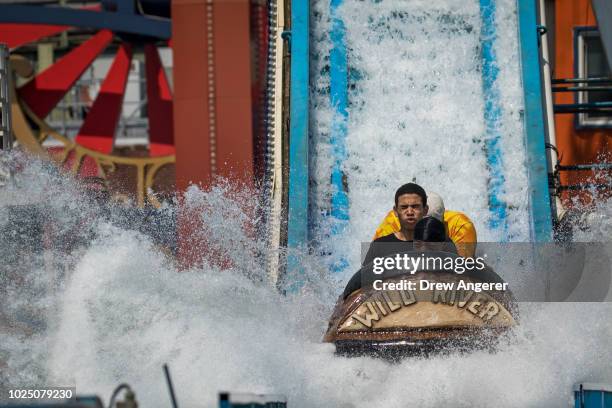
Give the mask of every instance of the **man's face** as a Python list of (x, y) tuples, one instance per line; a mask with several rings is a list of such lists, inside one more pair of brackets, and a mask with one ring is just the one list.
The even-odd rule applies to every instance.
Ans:
[(423, 206), (422, 198), (416, 194), (405, 194), (398, 197), (398, 204), (394, 208), (394, 210), (399, 219), (401, 225), (403, 229), (414, 230), (415, 225), (427, 214), (428, 208), (427, 206)]

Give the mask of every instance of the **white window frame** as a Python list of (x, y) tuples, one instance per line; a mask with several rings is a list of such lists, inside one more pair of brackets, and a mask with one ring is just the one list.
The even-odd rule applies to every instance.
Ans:
[[(586, 78), (588, 70), (587, 66), (585, 37), (600, 37), (600, 32), (596, 28), (592, 29), (583, 29), (577, 32), (577, 52), (576, 54), (577, 78)], [(577, 113), (577, 125), (579, 128), (612, 127), (612, 111), (609, 116), (593, 118), (594, 117), (589, 117), (588, 113)], [(584, 103), (588, 103), (587, 96), (587, 92), (577, 92), (578, 99), (577, 102), (581, 104)], [(585, 87), (590, 85), (585, 83), (586, 84), (578, 84), (579, 87), (585, 86)]]

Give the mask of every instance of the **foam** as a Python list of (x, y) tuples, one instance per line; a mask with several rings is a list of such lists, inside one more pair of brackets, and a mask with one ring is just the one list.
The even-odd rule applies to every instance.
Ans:
[[(473, 219), (481, 241), (497, 241), (501, 234), (488, 226), (487, 182), (489, 174), (486, 164), (484, 112), (481, 71), (479, 2), (445, 1), (367, 2), (346, 0), (339, 9), (345, 24), (351, 82), (348, 129), (346, 141), (348, 157), (343, 167), (348, 181), (350, 224), (343, 239), (327, 240), (333, 219), (317, 216), (327, 211), (331, 187), (329, 183), (329, 130), (333, 115), (330, 108), (324, 75), (330, 43), (322, 40), (313, 44), (315, 56), (312, 82), (316, 85), (313, 97), (315, 107), (312, 128), (316, 154), (311, 166), (314, 177), (313, 192), (317, 204), (314, 215), (315, 235), (332, 258), (339, 252), (346, 253), (348, 245), (352, 270), (359, 264), (359, 241), (370, 241), (376, 227), (393, 204), (393, 196), (397, 186), (412, 180), (442, 195), (448, 209), (463, 211)], [(525, 241), (529, 239), (528, 195), (522, 120), (523, 99), (519, 63), (515, 1), (499, 1), (497, 7), (497, 33), (496, 50), (500, 72), (498, 83), (502, 110), (499, 132), (502, 136), (503, 169), (506, 180), (503, 198), (507, 204), (510, 241)], [(313, 29), (315, 38), (320, 39), (319, 33), (328, 30), (329, 18), (324, 9), (327, 2), (316, 2)]]
[[(39, 384), (76, 385), (79, 394), (95, 393), (107, 400), (113, 388), (123, 381), (132, 385), (142, 406), (167, 406), (169, 402), (161, 366), (169, 363), (180, 406), (214, 406), (218, 391), (284, 394), (292, 407), (355, 407), (378, 406), (401, 407), (407, 404), (428, 407), (450, 404), (454, 406), (559, 406), (570, 402), (572, 384), (579, 381), (606, 382), (612, 381), (610, 362), (612, 328), (607, 323), (612, 313), (610, 304), (521, 304), (521, 325), (498, 353), (477, 352), (469, 355), (406, 360), (398, 365), (370, 358), (345, 358), (334, 356), (332, 345), (320, 343), (340, 284), (326, 278), (327, 273), (319, 258), (300, 253), (307, 282), (300, 292), (283, 297), (264, 283), (265, 272), (251, 254), (261, 241), (237, 226), (250, 214), (235, 202), (235, 194), (248, 195), (252, 192), (234, 192), (221, 186), (207, 193), (192, 189), (188, 194), (191, 207), (202, 209), (197, 215), (214, 230), (233, 237), (221, 246), (231, 255), (231, 266), (214, 266), (214, 260), (204, 256), (207, 266), (182, 272), (155, 245), (151, 238), (117, 224), (112, 216), (94, 220), (96, 235), (87, 246), (71, 250), (66, 272), (49, 285), (49, 268), (20, 264), (26, 280), (13, 287), (3, 306), (16, 323), (18, 314), (26, 317), (21, 326), (3, 327), (2, 358), (2, 388)], [(32, 163), (39, 176), (15, 191), (25, 199), (30, 188), (35, 190), (50, 182), (45, 172)], [(70, 187), (57, 194), (57, 211), (80, 197)], [(33, 322), (31, 316), (41, 317), (42, 323)]]

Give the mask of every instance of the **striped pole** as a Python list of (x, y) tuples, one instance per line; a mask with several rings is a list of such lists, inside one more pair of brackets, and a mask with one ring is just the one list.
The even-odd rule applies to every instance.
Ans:
[[(347, 132), (347, 125), (348, 113), (347, 109), (348, 99), (348, 72), (347, 55), (345, 41), (345, 27), (343, 21), (338, 15), (338, 9), (343, 0), (331, 0), (331, 9), (332, 26), (330, 35), (332, 43), (332, 48), (330, 52), (330, 91), (331, 105), (334, 112), (334, 117), (331, 130), (331, 136), (333, 163), (331, 178), (332, 189), (331, 206), (331, 216), (333, 220), (332, 235), (341, 235), (349, 221), (348, 204), (349, 206), (346, 176), (343, 170), (343, 165), (346, 158), (346, 150), (345, 143)], [(339, 273), (349, 265), (345, 258), (341, 258), (332, 265), (332, 270)]]
[(488, 191), (488, 202), (490, 214), (489, 221), (489, 227), (495, 231), (499, 231), (502, 241), (507, 241), (507, 211), (506, 204), (503, 200), (505, 179), (503, 172), (503, 157), (501, 149), (501, 135), (499, 130), (501, 122), (502, 112), (499, 89), (497, 81), (499, 73), (495, 51), (496, 29), (495, 17), (496, 11), (495, 0), (480, 0), (481, 32), (482, 82), (485, 107), (484, 116), (486, 129), (485, 146), (489, 172)]

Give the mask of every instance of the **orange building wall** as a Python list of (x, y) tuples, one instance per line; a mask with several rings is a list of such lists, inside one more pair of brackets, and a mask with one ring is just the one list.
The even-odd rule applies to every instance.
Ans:
[[(574, 124), (574, 114), (555, 114), (555, 121), (556, 136), (561, 165), (582, 164), (611, 161), (610, 152), (612, 129), (576, 130)], [(574, 26), (597, 26), (590, 0), (556, 0), (555, 5), (555, 64), (553, 78), (558, 79), (575, 77), (574, 66)], [(591, 171), (563, 171), (561, 175), (561, 185), (569, 185), (588, 182), (604, 182), (606, 173), (597, 174)], [(593, 197), (587, 192), (564, 192), (562, 198), (565, 206), (572, 206), (572, 199), (579, 200), (584, 204), (590, 203)], [(574, 103), (574, 93), (568, 92), (554, 93), (554, 100), (556, 104), (569, 104)]]
[(174, 94), (174, 132), (175, 136), (177, 189), (184, 192), (190, 183), (209, 185), (212, 174), (210, 159), (211, 150), (208, 132), (209, 126), (208, 81), (206, 73), (208, 73), (206, 4), (206, 0), (172, 0), (172, 19)]
[(191, 183), (208, 187), (216, 175), (251, 186), (253, 182), (253, 136), (251, 82), (250, 7), (249, 0), (172, 0), (174, 73), (174, 124), (177, 188), (182, 191)]
[[(172, 40), (174, 64), (174, 135), (176, 154), (176, 188), (183, 193), (191, 183), (206, 189), (212, 186), (217, 176), (227, 179), (239, 186), (252, 187), (254, 183), (253, 132), (252, 72), (250, 26), (250, 0), (172, 0)], [(223, 262), (223, 257), (213, 251), (206, 240), (205, 229), (199, 216), (200, 208), (184, 208), (179, 211), (178, 222), (179, 247), (178, 256), (180, 265), (185, 268), (198, 265), (205, 256), (212, 263)]]

